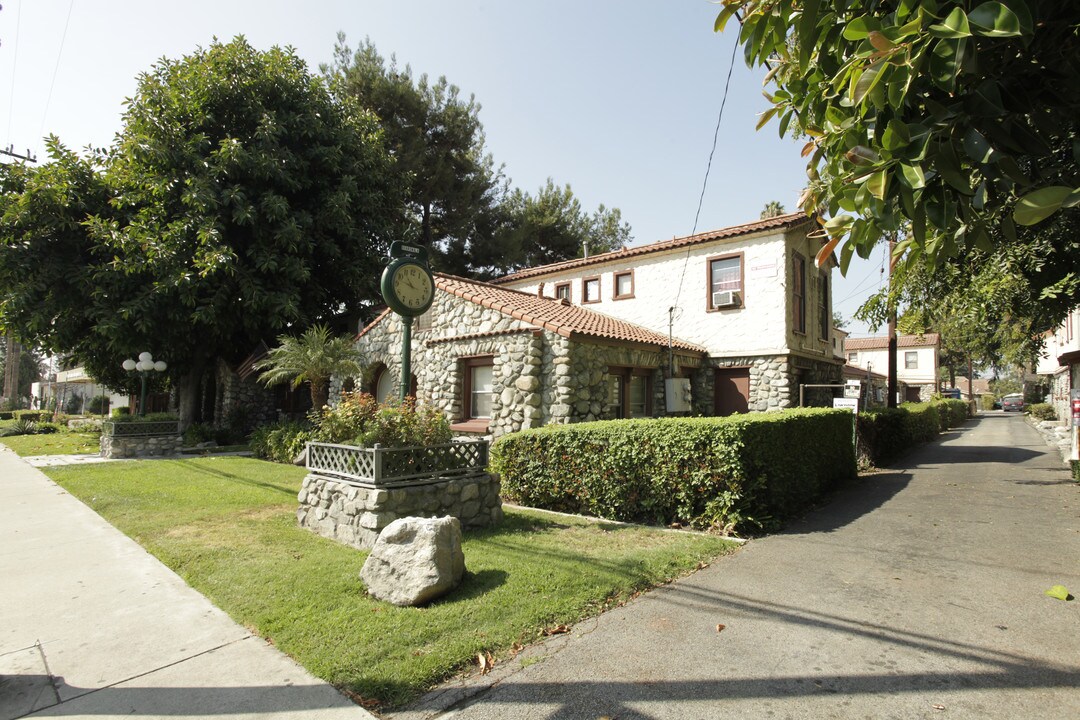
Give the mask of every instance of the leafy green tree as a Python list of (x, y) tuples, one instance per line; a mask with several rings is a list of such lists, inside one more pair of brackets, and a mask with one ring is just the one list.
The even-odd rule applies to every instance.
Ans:
[(619, 209), (608, 209), (602, 204), (591, 215), (584, 211), (568, 184), (559, 188), (550, 178), (535, 196), (519, 190), (512, 192), (505, 202), (506, 226), (504, 232), (504, 255), (502, 269), (506, 271), (551, 263), (587, 255), (594, 255), (621, 249), (631, 240), (630, 226), (622, 221)]
[(297, 388), (305, 382), (309, 383), (313, 409), (319, 410), (327, 405), (330, 379), (335, 375), (352, 377), (360, 375), (363, 369), (363, 356), (357, 351), (352, 335), (333, 337), (327, 325), (313, 325), (297, 338), (285, 335), (278, 338), (279, 346), (270, 350), (266, 356), (255, 364), (255, 369), (263, 371), (258, 379), (267, 386), (291, 381), (292, 387)]
[(163, 59), (143, 75), (123, 117), (124, 128), (100, 161), (104, 172), (53, 144), (53, 162), (35, 171), (9, 172), (5, 178), (0, 278), (4, 283), (4, 321), (19, 329), (21, 337), (40, 346), (69, 353), (107, 384), (124, 387), (121, 359), (146, 348), (169, 363), (168, 373), (179, 396), (182, 423), (193, 419), (201, 379), (217, 357), (236, 363), (261, 341), (291, 329), (339, 319), (344, 309), (377, 299), (378, 268), (401, 210), (390, 162), (375, 118), (346, 99), (335, 99), (322, 79), (312, 76), (293, 52), (276, 48), (260, 53), (239, 37), (228, 44), (215, 43), (179, 60)]
[(458, 88), (442, 77), (432, 83), (426, 74), (414, 79), (410, 66), (399, 68), (393, 55), (388, 63), (367, 38), (355, 51), (350, 49), (343, 34), (339, 34), (332, 64), (322, 68), (340, 95), (348, 97), (377, 115), (396, 161), (396, 172), (404, 183), (406, 217), (411, 238), (431, 248), (434, 267), (458, 275), (471, 275), (475, 268), (491, 265), (498, 254), (491, 241), (499, 223), (495, 214), (505, 192), (506, 181), (485, 147), (485, 137), (479, 117), (480, 106), (472, 95), (466, 100)]
[[(819, 258), (827, 256), (843, 240), (839, 263), (845, 271), (854, 252), (865, 258), (884, 235), (904, 232), (896, 252), (902, 263), (938, 266), (948, 262), (968, 267), (970, 258), (994, 257), (995, 251), (1035, 246), (1045, 231), (1075, 238), (1080, 188), (1078, 128), (1080, 109), (1080, 5), (1049, 0), (962, 1), (904, 0), (883, 3), (876, 0), (724, 0), (715, 25), (719, 31), (733, 18), (739, 19), (747, 64), (769, 67), (771, 106), (763, 113), (759, 127), (776, 117), (781, 134), (805, 134), (810, 185), (799, 202), (803, 210), (831, 215), (823, 227), (829, 238)], [(1053, 311), (1076, 303), (1080, 262), (1074, 248), (1047, 259), (1040, 270), (1027, 277), (1036, 294), (1065, 298)], [(1016, 226), (1034, 226), (1035, 232), (1020, 232)]]

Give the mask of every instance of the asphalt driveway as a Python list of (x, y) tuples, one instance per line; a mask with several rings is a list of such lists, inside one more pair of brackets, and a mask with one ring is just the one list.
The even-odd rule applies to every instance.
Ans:
[(1056, 456), (1021, 416), (989, 413), (911, 453), (903, 463), (844, 492), (782, 534), (758, 540), (692, 576), (651, 593), (503, 664), (491, 675), (447, 685), (396, 717), (511, 718), (924, 718), (1080, 717), (1080, 602), (1048, 598), (1043, 591), (1060, 583), (1080, 596), (1080, 491)]

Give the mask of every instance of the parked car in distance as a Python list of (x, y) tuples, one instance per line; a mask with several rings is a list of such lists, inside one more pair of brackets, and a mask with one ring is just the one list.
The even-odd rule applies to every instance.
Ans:
[(1006, 412), (1013, 411), (1023, 412), (1025, 408), (1024, 396), (1020, 394), (1010, 394), (1003, 397), (1001, 402), (1002, 410)]

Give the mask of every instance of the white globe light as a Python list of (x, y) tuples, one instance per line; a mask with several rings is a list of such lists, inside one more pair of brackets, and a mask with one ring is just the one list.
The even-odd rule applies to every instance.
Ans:
[(152, 354), (149, 352), (143, 352), (139, 354), (139, 360), (145, 363), (148, 362), (152, 362)]
[(129, 371), (135, 370), (136, 366), (136, 362), (131, 359), (127, 359), (123, 361), (122, 366), (124, 370)]
[(149, 364), (141, 360), (136, 364), (136, 369), (141, 372), (146, 372), (151, 366), (152, 368), (152, 363)]
[(167, 362), (159, 360), (154, 363), (154, 370), (161, 372), (167, 369)]

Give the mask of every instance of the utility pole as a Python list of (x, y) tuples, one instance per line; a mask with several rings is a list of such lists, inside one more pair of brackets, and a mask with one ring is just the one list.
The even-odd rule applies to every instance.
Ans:
[(893, 285), (893, 275), (895, 260), (893, 255), (896, 242), (896, 237), (894, 233), (889, 240), (889, 276), (888, 280), (889, 296), (888, 336), (888, 357), (887, 408), (893, 408), (897, 407), (897, 394), (898, 388), (897, 367), (896, 309), (894, 304)]
[(36, 154), (35, 156), (29, 148), (24, 155), (14, 151), (14, 145), (10, 144), (5, 148), (0, 148), (0, 155), (6, 155), (18, 159), (33, 163), (37, 162)]
[(16, 403), (18, 399), (19, 369), (21, 358), (21, 345), (16, 340), (13, 334), (9, 332), (6, 338), (6, 347), (3, 388), (3, 398), (6, 403)]

